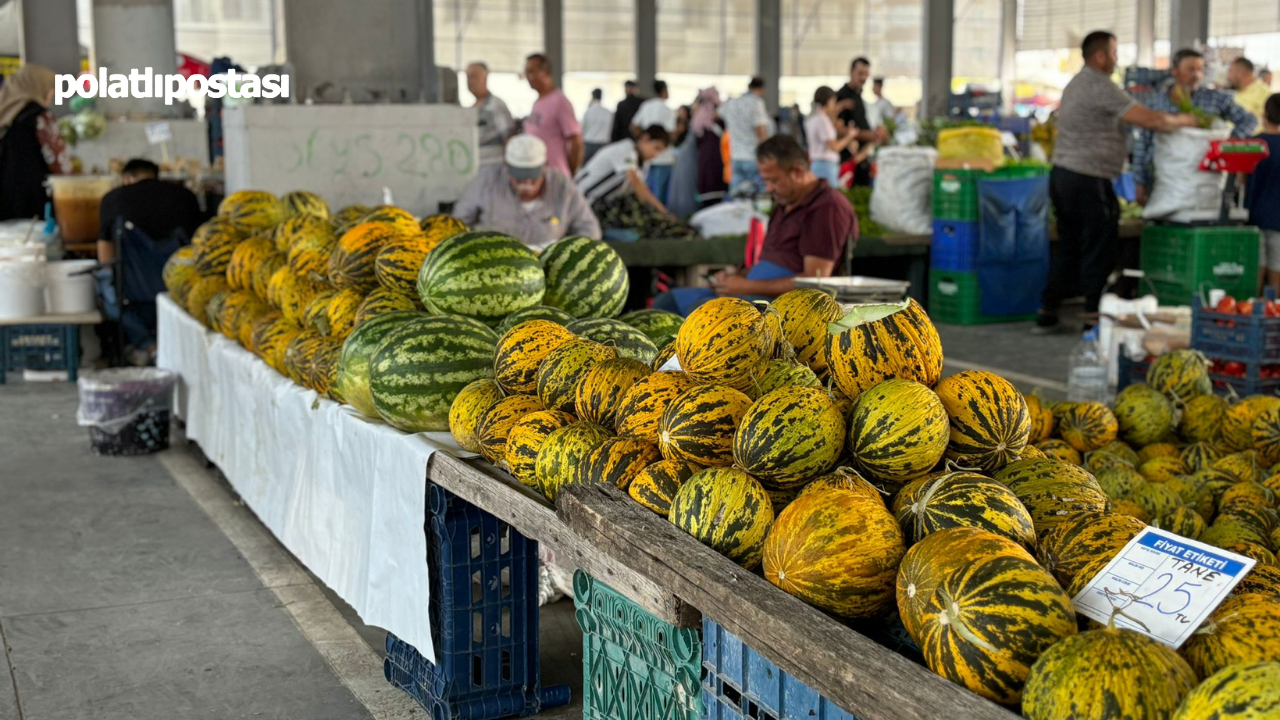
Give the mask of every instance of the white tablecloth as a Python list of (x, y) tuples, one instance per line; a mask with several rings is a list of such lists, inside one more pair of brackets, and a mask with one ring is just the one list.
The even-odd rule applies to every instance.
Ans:
[(427, 459), (441, 446), (424, 435), (410, 435), (364, 418), (350, 408), (317, 396), (315, 392), (299, 387), (234, 342), (203, 327), (165, 295), (158, 297), (158, 365), (182, 374), (176, 405), (190, 439), (195, 440), (271, 532), (315, 575), (356, 610), (365, 623), (389, 630), (435, 662), (428, 615), (429, 590), (424, 527)]

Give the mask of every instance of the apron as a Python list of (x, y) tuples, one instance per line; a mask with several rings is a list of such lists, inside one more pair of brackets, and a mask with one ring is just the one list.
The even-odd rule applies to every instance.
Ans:
[[(717, 296), (713, 288), (674, 288), (670, 291), (679, 308), (680, 314), (686, 316), (698, 307)], [(760, 260), (747, 271), (746, 278), (752, 280), (772, 280), (793, 277), (797, 274), (786, 267), (764, 260)], [(772, 297), (757, 295), (737, 296), (747, 301), (772, 301)]]

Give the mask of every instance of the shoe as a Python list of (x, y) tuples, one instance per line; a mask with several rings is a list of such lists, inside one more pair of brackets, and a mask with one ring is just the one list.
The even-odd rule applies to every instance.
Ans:
[(1032, 335), (1045, 335), (1057, 333), (1061, 330), (1061, 324), (1057, 315), (1041, 310), (1038, 314), (1034, 325), (1031, 329)]

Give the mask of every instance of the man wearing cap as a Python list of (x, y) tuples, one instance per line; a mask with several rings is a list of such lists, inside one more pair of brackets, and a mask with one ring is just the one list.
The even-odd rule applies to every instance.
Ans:
[(501, 232), (517, 238), (534, 250), (539, 250), (566, 236), (577, 235), (599, 239), (602, 235), (600, 226), (584, 197), (572, 181), (561, 172), (547, 172), (547, 147), (540, 138), (525, 133), (512, 138), (505, 147), (504, 162), (481, 167), (476, 177), (467, 184), (452, 214), (475, 229)]

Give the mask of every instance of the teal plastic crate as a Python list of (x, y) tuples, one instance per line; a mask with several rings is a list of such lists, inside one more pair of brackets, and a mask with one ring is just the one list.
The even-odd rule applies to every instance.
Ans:
[(995, 316), (982, 315), (981, 309), (979, 281), (976, 272), (941, 271), (935, 268), (930, 270), (930, 286), (928, 300), (928, 314), (933, 321), (947, 324), (964, 325), (990, 324), (1027, 321), (1035, 319), (1035, 314)]
[(574, 577), (576, 617), (583, 634), (583, 720), (698, 720), (703, 712), (700, 686), (702, 653), (700, 628), (678, 628), (655, 617), (604, 583), (579, 570)]
[(1190, 305), (1193, 297), (1202, 290), (1218, 288), (1237, 298), (1251, 297), (1257, 293), (1260, 236), (1257, 228), (1250, 226), (1189, 226), (1152, 224), (1145, 227), (1141, 238), (1140, 267), (1154, 287), (1160, 302), (1177, 305)]
[(987, 180), (1011, 180), (1038, 177), (1048, 174), (1050, 167), (1035, 165), (1010, 165), (991, 172), (968, 169), (935, 169), (932, 191), (932, 206), (934, 219), (956, 222), (975, 222), (979, 220), (978, 181)]

